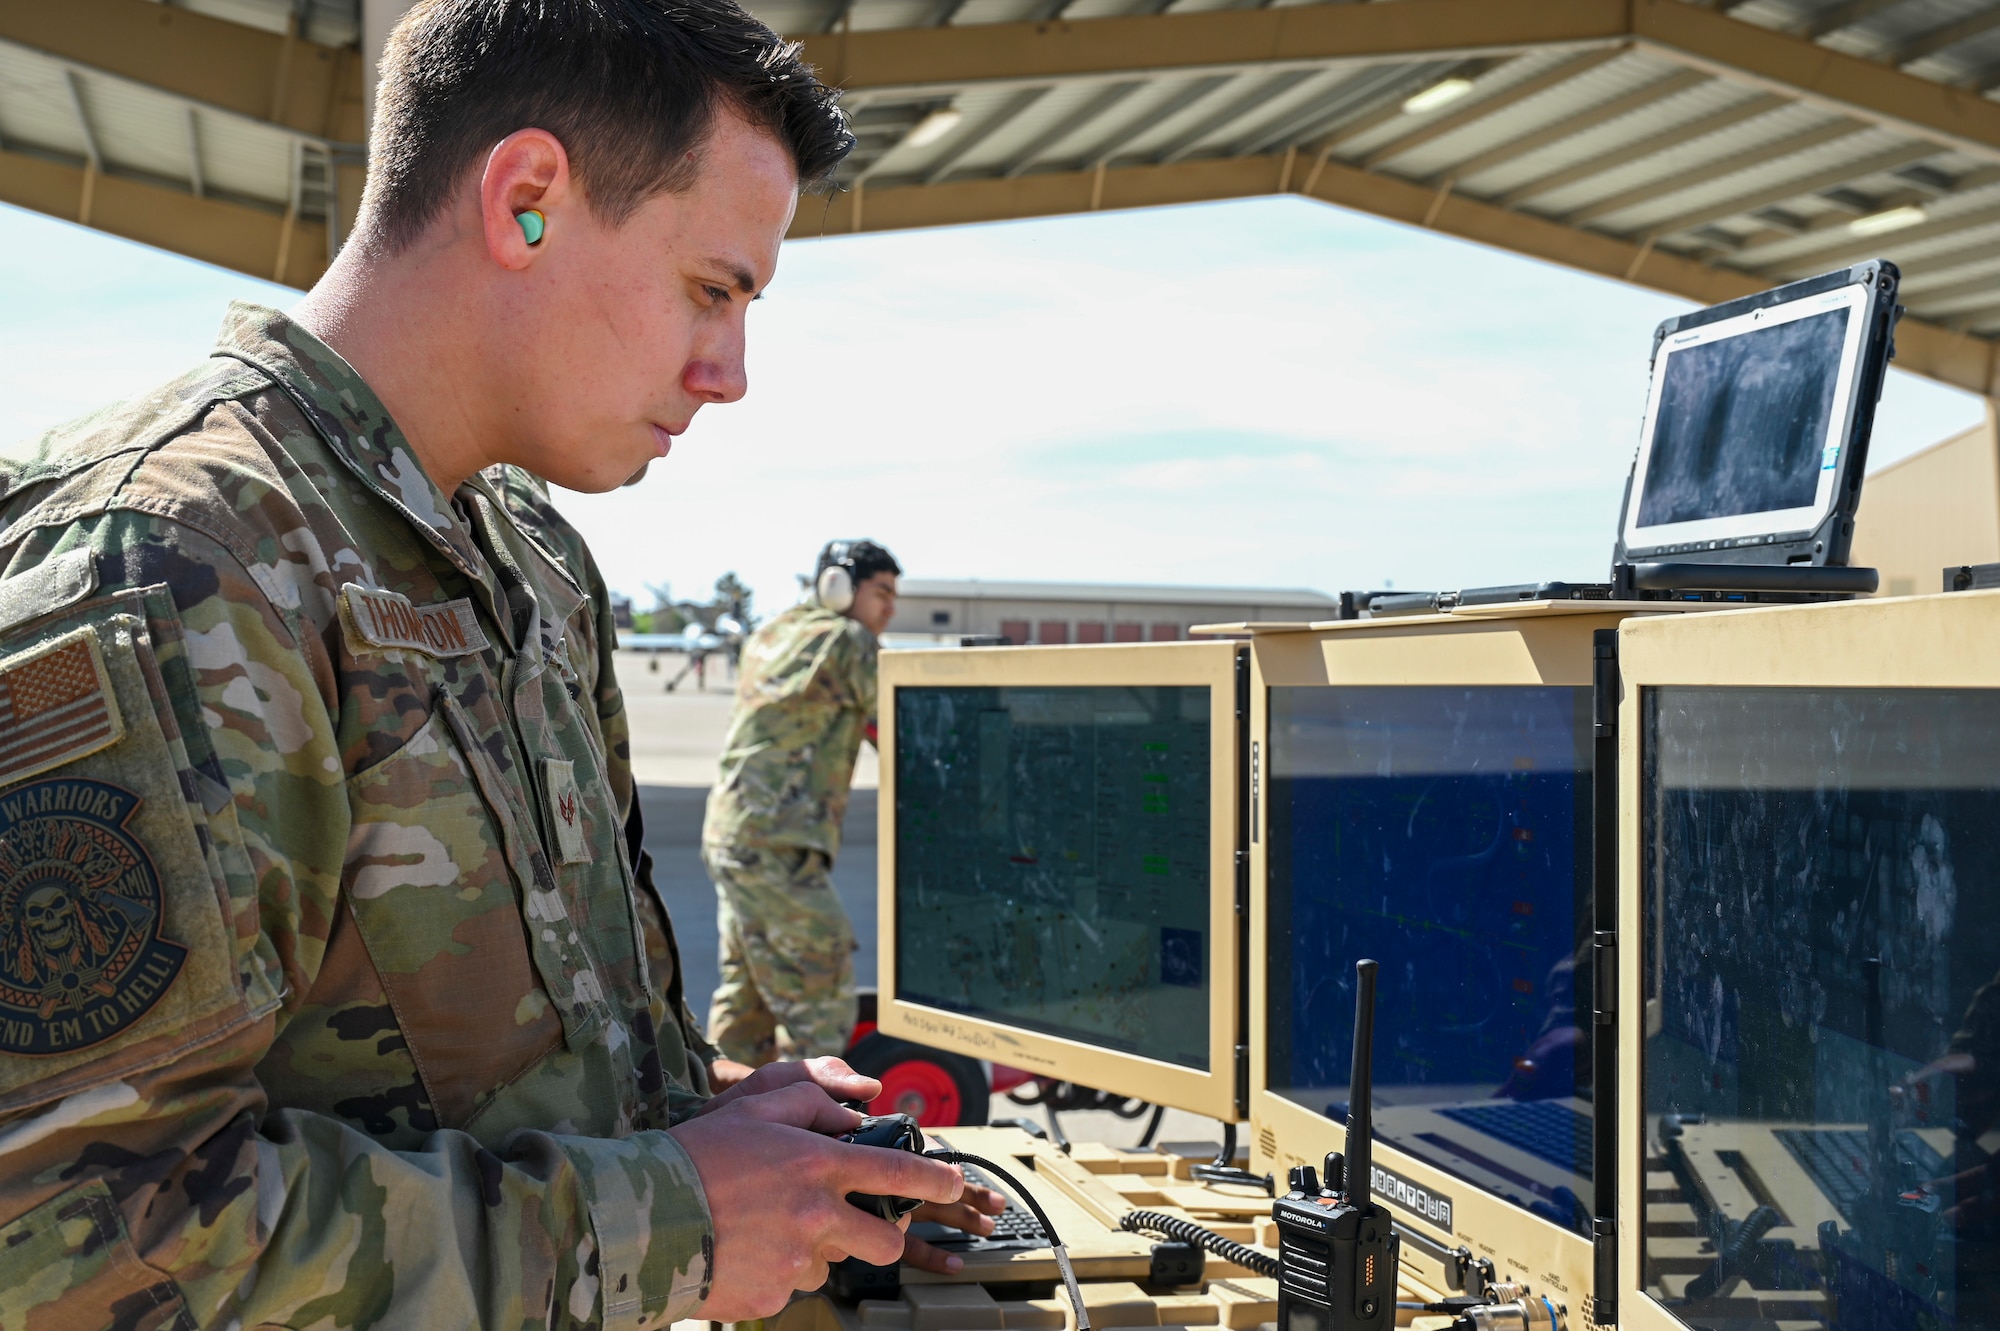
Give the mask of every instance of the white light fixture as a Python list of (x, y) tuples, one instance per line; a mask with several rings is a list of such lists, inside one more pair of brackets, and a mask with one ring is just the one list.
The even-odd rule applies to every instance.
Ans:
[(1927, 220), (1928, 214), (1922, 207), (1914, 205), (1904, 205), (1856, 218), (1848, 223), (1848, 229), (1855, 234), (1871, 236), (1901, 229)]
[(909, 147), (922, 147), (942, 139), (959, 125), (963, 118), (963, 113), (953, 107), (945, 107), (934, 110), (922, 118), (910, 131), (903, 142)]
[(1418, 114), (1430, 111), (1446, 105), (1466, 95), (1473, 87), (1472, 81), (1466, 78), (1454, 76), (1448, 77), (1403, 101), (1402, 108), (1407, 113)]

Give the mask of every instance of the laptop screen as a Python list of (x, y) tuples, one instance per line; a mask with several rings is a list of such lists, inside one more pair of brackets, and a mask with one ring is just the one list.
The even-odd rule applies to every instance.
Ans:
[(1854, 285), (1674, 333), (1662, 342), (1655, 364), (1625, 540), (1628, 548), (1743, 539), (1811, 531), (1834, 504), (1870, 291)]
[(1373, 1065), (1376, 1140), (1575, 1232), (1588, 1233), (1592, 1150), (1588, 1025), (1590, 1018), (1591, 719), (1588, 688), (1536, 686), (1275, 687), (1270, 690), (1268, 1084), (1271, 1091), (1336, 1122), (1345, 1122), (1353, 1031), (1354, 961), (1369, 956), (1381, 963)]

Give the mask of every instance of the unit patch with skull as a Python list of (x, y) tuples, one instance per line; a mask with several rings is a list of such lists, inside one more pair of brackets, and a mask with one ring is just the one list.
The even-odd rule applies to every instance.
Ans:
[(164, 904), (160, 879), (151, 857), (125, 828), (142, 803), (138, 794), (87, 778), (34, 781), (0, 795), (0, 1051), (31, 1055), (62, 1054), (95, 1045), (129, 1028), (155, 1006), (181, 969), (187, 949), (160, 936)]

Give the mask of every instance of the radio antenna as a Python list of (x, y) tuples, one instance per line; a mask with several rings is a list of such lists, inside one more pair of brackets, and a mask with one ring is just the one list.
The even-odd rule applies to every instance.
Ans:
[(1356, 1004), (1345, 1153), (1344, 1190), (1349, 1205), (1366, 1210), (1370, 1203), (1372, 1176), (1372, 1040), (1378, 963), (1370, 958), (1356, 961)]

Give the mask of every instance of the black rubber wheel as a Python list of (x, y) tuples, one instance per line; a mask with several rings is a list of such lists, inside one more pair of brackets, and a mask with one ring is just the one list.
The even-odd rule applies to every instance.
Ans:
[(989, 1090), (984, 1069), (977, 1060), (873, 1032), (852, 1046), (844, 1057), (851, 1067), (884, 1083), (884, 1093), (868, 1107), (872, 1114), (909, 1113), (922, 1127), (985, 1126), (990, 1109)]

